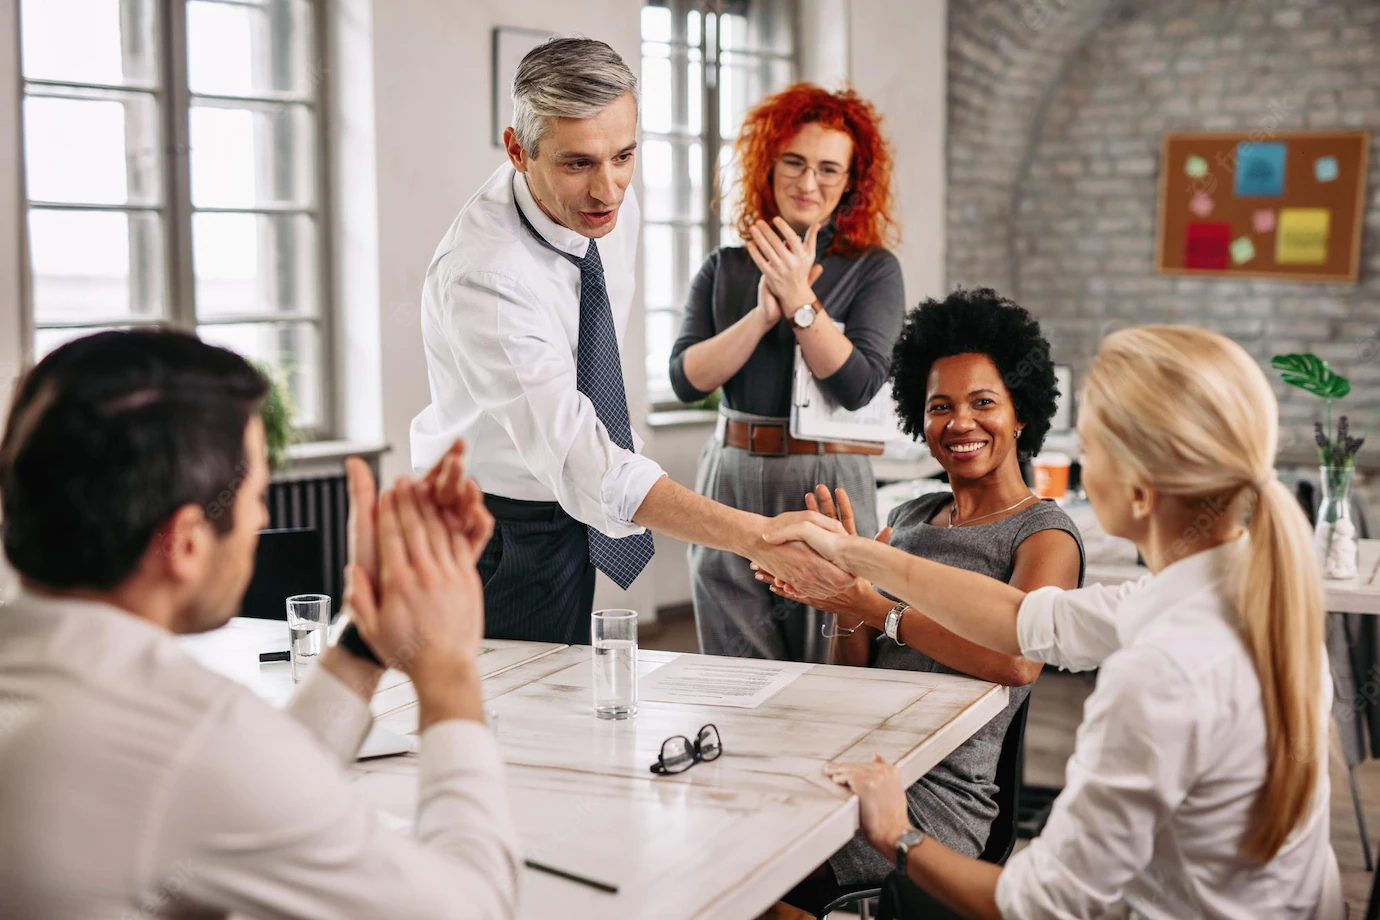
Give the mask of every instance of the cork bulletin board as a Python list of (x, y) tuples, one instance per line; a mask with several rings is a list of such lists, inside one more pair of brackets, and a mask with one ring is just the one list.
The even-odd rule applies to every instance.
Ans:
[(1168, 274), (1282, 278), (1301, 281), (1356, 282), (1358, 275), (1370, 137), (1367, 131), (1282, 133), (1263, 137), (1256, 133), (1165, 134), (1161, 159), (1156, 255), (1156, 270)]

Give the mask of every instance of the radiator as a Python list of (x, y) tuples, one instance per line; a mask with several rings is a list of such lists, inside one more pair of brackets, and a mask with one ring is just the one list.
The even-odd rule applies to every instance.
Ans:
[(271, 529), (287, 529), (308, 528), (321, 532), (323, 545), (322, 572), (325, 593), (333, 597), (337, 610), (342, 603), (347, 546), (348, 492), (344, 472), (338, 474), (271, 482), (266, 499)]

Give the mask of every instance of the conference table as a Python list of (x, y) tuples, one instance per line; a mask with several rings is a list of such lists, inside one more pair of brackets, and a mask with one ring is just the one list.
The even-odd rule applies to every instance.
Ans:
[[(826, 779), (821, 770), (828, 761), (868, 760), (878, 753), (898, 766), (905, 784), (913, 783), (976, 732), (1008, 704), (1005, 687), (953, 675), (820, 665), (802, 666), (800, 674), (755, 708), (640, 700), (637, 717), (624, 721), (601, 721), (592, 715), (590, 647), (486, 639), (480, 660), (486, 708), (504, 757), (510, 801), (526, 857), (618, 887), (614, 894), (529, 869), (522, 874), (520, 917), (603, 920), (610, 917), (740, 920), (756, 917), (852, 837), (859, 826), (856, 796)], [(219, 631), (182, 640), (189, 654), (279, 706), (289, 697), (292, 685), (287, 662), (258, 663), (258, 652), (287, 648), (286, 623), (237, 618)], [(359, 760), (352, 768), (354, 784), (390, 825), (409, 832), (416, 810), (416, 755)], [(693, 737), (707, 722), (719, 728), (723, 756), (671, 777), (649, 771), (664, 740), (674, 735)], [(406, 736), (416, 733), (416, 696), (405, 676), (390, 670), (371, 703), (378, 729)], [(639, 652), (639, 682), (671, 662), (751, 669), (753, 661), (645, 650)]]
[[(1359, 540), (1359, 557), (1358, 574), (1355, 578), (1343, 580), (1324, 579), (1326, 611), (1337, 613), (1352, 613), (1380, 615), (1380, 539)], [(1113, 564), (1089, 563), (1085, 573), (1085, 584), (1099, 584), (1114, 585), (1143, 577), (1149, 570), (1140, 565), (1124, 563)]]

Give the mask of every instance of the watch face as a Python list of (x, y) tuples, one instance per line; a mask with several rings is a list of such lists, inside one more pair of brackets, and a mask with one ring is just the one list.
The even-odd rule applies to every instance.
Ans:
[(809, 327), (813, 323), (815, 316), (815, 311), (812, 305), (806, 305), (799, 308), (794, 315), (793, 320), (796, 326), (803, 328)]

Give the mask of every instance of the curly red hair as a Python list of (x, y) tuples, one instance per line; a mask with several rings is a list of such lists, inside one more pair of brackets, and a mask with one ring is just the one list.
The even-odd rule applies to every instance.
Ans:
[(747, 113), (734, 148), (740, 167), (741, 196), (733, 219), (739, 238), (749, 239), (749, 229), (758, 218), (769, 222), (779, 214), (773, 189), (773, 168), (782, 151), (805, 124), (813, 122), (848, 134), (854, 143), (848, 186), (834, 214), (835, 235), (828, 252), (852, 258), (875, 246), (893, 247), (899, 240), (899, 230), (893, 215), (895, 205), (891, 189), (892, 153), (880, 129), (881, 117), (873, 106), (849, 88), (833, 93), (810, 83), (798, 83), (762, 100)]

